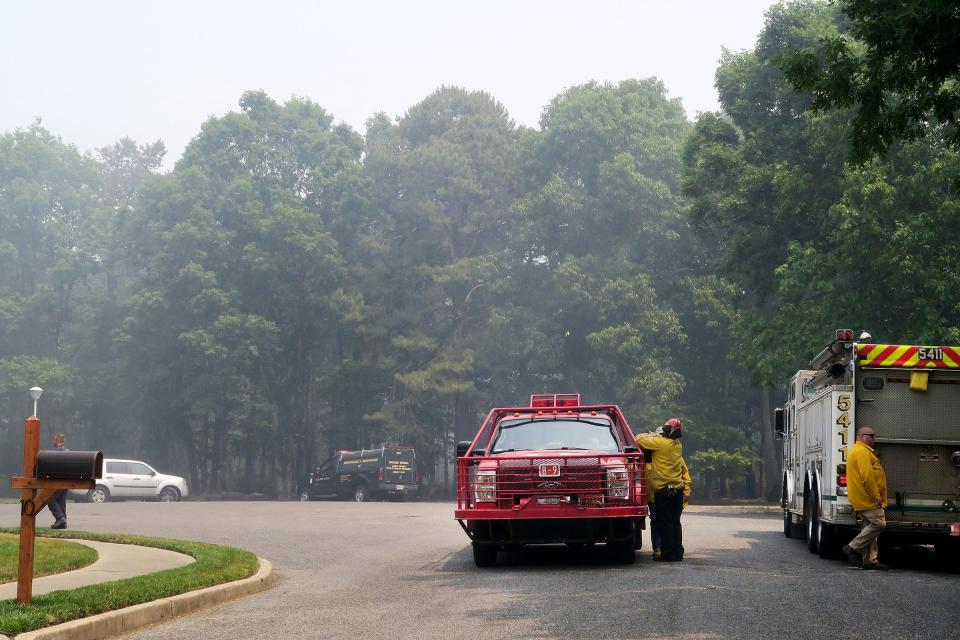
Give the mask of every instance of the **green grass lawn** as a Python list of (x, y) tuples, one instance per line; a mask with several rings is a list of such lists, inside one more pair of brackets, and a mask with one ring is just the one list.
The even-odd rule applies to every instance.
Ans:
[[(77, 543), (46, 539), (37, 539), (35, 547), (34, 562), (34, 576), (39, 577), (68, 571), (92, 564), (97, 558), (97, 553), (93, 549)], [(0, 533), (0, 584), (16, 580), (17, 576), (19, 549), (19, 535)]]
[[(13, 599), (0, 601), (0, 634), (13, 635), (48, 626), (248, 577), (258, 570), (256, 554), (235, 548), (202, 543), (128, 535), (119, 535), (74, 531), (38, 530), (38, 543), (43, 542), (39, 538), (80, 538), (106, 542), (136, 544), (172, 550), (192, 556), (197, 560), (186, 566), (131, 578), (36, 596), (30, 606), (18, 605)], [(18, 534), (17, 529), (0, 529), (0, 533)]]

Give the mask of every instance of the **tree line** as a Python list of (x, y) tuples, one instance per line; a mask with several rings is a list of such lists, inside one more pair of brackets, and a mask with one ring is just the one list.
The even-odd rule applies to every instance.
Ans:
[(710, 491), (777, 496), (779, 477), (769, 417), (785, 380), (841, 326), (867, 329), (882, 340), (960, 344), (958, 156), (951, 122), (934, 120), (857, 163), (847, 162), (846, 142), (859, 125), (857, 107), (815, 99), (813, 61), (831, 37), (856, 41), (843, 5), (808, 1), (772, 6), (753, 50), (725, 53), (715, 74), (722, 109), (690, 119), (659, 79), (584, 84), (563, 91), (546, 106), (536, 129), (515, 125), (505, 108), (487, 93), (442, 86), (396, 119), (377, 113), (361, 135), (306, 97), (277, 102), (258, 90), (243, 94), (237, 111), (205, 121), (171, 172), (160, 172), (165, 147), (126, 139), (87, 155), (37, 124), (0, 135), (0, 468), (7, 476), (17, 473), (22, 421), (31, 408), (26, 390), (37, 383), (47, 390), (39, 405), (45, 432), (64, 431), (70, 447), (100, 449), (108, 456), (145, 458), (165, 471), (185, 475), (195, 493), (289, 495), (296, 478), (332, 451), (392, 444), (416, 446), (425, 483), (437, 495), (450, 490), (453, 442), (471, 438), (488, 407), (522, 404), (531, 392), (580, 392), (588, 402), (621, 404), (635, 431), (651, 430), (673, 415), (683, 418), (689, 466)]

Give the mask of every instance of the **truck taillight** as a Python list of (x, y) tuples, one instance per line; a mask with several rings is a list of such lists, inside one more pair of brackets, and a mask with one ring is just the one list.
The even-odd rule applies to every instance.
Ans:
[(629, 498), (629, 475), (626, 467), (620, 466), (612, 466), (606, 468), (607, 484), (607, 495), (612, 499), (618, 499), (625, 500)]
[(419, 484), (420, 480), (420, 476), (418, 471), (415, 471), (415, 482)]
[(848, 495), (847, 485), (846, 464), (844, 463), (837, 464), (836, 473), (836, 481), (837, 495)]
[(385, 472), (382, 468), (378, 470), (377, 478), (379, 482), (380, 480), (381, 482), (385, 480)]
[(496, 471), (490, 470), (476, 472), (475, 480), (475, 498), (476, 502), (496, 502)]

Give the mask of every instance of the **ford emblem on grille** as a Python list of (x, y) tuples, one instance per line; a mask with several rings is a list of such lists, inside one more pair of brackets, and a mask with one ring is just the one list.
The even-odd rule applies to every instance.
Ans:
[(547, 490), (559, 489), (563, 487), (563, 483), (554, 481), (550, 481), (546, 482), (538, 483), (537, 488)]
[(560, 466), (557, 464), (540, 464), (539, 467), (539, 477), (560, 477)]

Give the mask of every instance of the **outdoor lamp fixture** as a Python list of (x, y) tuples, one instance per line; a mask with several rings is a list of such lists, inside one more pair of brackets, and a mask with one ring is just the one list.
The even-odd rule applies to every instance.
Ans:
[(30, 395), (34, 402), (33, 416), (37, 416), (37, 402), (42, 395), (43, 389), (37, 386), (36, 386), (29, 389)]

